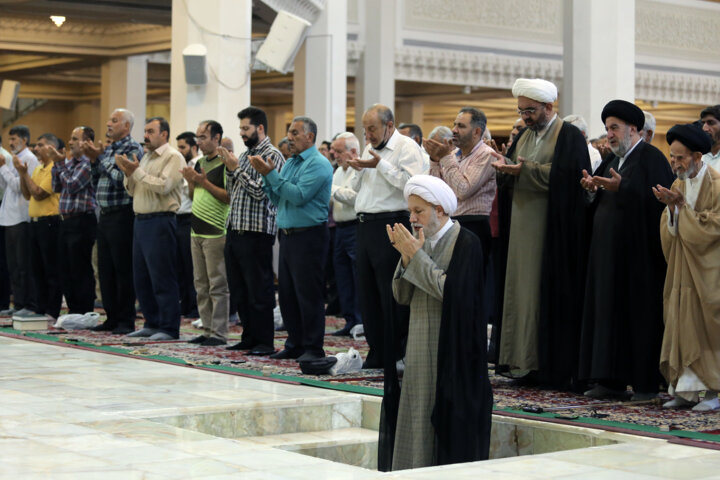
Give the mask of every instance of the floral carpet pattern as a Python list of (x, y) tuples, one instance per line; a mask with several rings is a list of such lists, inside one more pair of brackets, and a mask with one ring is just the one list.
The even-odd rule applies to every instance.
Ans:
[[(186, 343), (203, 331), (192, 326), (190, 319), (182, 319), (180, 340), (155, 342), (102, 332), (83, 330), (67, 331), (53, 328), (50, 322), (47, 330), (24, 332), (13, 330), (11, 318), (0, 318), (0, 335), (24, 335), (29, 339), (37, 339), (94, 349), (108, 353), (121, 354), (238, 374), (262, 376), (282, 380), (376, 395), (382, 395), (382, 370), (367, 370), (339, 376), (311, 376), (302, 374), (295, 360), (272, 360), (265, 356), (250, 356), (241, 351), (230, 351), (223, 346), (207, 347)], [(546, 418), (573, 421), (596, 428), (615, 427), (648, 432), (669, 432), (703, 441), (720, 442), (720, 411), (708, 412), (695, 412), (689, 409), (671, 410), (661, 408), (663, 403), (671, 398), (664, 392), (655, 401), (640, 403), (628, 402), (626, 398), (595, 400), (574, 393), (514, 385), (510, 379), (494, 374), (490, 367), (489, 375), (493, 388), (496, 411)], [(344, 326), (344, 319), (328, 316), (326, 322), (325, 350), (327, 355), (334, 355), (354, 348), (364, 357), (369, 349), (364, 338), (340, 337), (330, 334)], [(242, 331), (241, 326), (230, 326), (228, 345), (239, 342)], [(275, 349), (281, 350), (287, 335), (285, 331), (277, 331), (275, 337)], [(136, 326), (141, 329), (143, 321), (139, 319)]]

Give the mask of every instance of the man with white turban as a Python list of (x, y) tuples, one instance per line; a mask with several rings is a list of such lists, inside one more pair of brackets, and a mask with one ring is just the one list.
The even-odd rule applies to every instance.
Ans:
[(513, 86), (513, 95), (517, 98), (518, 112), (527, 126), (518, 135), (505, 157), (494, 153), (498, 161), (493, 164), (498, 172), (500, 230), (503, 241), (500, 251), (507, 254), (498, 366), (497, 370), (523, 379), (520, 383), (540, 381), (545, 385), (576, 389), (577, 348), (579, 341), (586, 254), (584, 193), (579, 184), (583, 169), (590, 169), (588, 150), (582, 133), (574, 126), (561, 120), (553, 110), (553, 103), (557, 98), (557, 88), (551, 82), (540, 79), (518, 79)]
[(452, 189), (441, 179), (428, 175), (415, 175), (407, 182), (404, 191), (415, 236), (401, 223), (386, 226), (390, 243), (401, 255), (393, 280), (393, 294), (398, 303), (411, 306), (402, 390), (396, 387), (385, 391), (379, 441), (379, 461), (395, 470), (488, 459), (492, 402), (492, 393), (487, 374), (486, 331), (480, 296), (476, 294), (482, 288), (482, 252), (479, 239), (450, 218), (457, 207), (457, 199)]

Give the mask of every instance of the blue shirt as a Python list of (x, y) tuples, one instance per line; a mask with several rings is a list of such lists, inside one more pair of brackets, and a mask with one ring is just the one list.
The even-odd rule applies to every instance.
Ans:
[(278, 207), (277, 220), (277, 228), (295, 228), (315, 226), (327, 222), (333, 171), (331, 163), (313, 146), (303, 152), (288, 159), (280, 172), (275, 169), (268, 173), (264, 178), (263, 189), (274, 204)]

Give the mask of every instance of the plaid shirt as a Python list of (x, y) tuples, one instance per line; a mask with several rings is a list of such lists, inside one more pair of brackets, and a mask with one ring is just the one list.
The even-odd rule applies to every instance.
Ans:
[(231, 210), (228, 219), (228, 229), (235, 230), (259, 232), (275, 235), (277, 231), (276, 220), (277, 208), (269, 199), (262, 187), (263, 183), (262, 177), (250, 164), (248, 157), (252, 155), (258, 155), (265, 159), (271, 158), (279, 172), (285, 162), (284, 156), (270, 143), (270, 138), (266, 137), (253, 148), (245, 151), (239, 158), (239, 167), (231, 172), (227, 170), (227, 179), (226, 188), (230, 195), (231, 201)]
[(52, 169), (52, 181), (53, 191), (60, 193), (59, 208), (59, 213), (63, 215), (90, 212), (94, 212), (96, 206), (95, 191), (91, 179), (91, 166), (87, 157), (83, 156), (79, 159), (74, 158), (67, 161), (59, 161), (55, 163)]
[(129, 135), (122, 139), (112, 143), (105, 150), (91, 166), (92, 182), (96, 190), (98, 204), (102, 208), (113, 207), (132, 204), (132, 198), (127, 192), (123, 184), (124, 175), (115, 162), (115, 155), (126, 155), (131, 160), (134, 152), (139, 160), (143, 157), (144, 153), (141, 145)]

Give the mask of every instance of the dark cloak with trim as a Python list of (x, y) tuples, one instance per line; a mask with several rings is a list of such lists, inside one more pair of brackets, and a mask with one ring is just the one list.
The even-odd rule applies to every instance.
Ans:
[[(481, 296), (467, 293), (482, 291), (482, 270), (483, 258), (480, 240), (468, 230), (461, 229), (455, 244), (444, 286), (442, 312), (438, 343), (436, 398), (431, 418), (436, 438), (436, 465), (483, 460), (488, 459), (490, 442), (491, 416), (493, 401), (487, 366), (487, 330)], [(378, 449), (378, 467), (382, 472), (391, 470), (400, 393), (395, 364), (386, 366)]]

